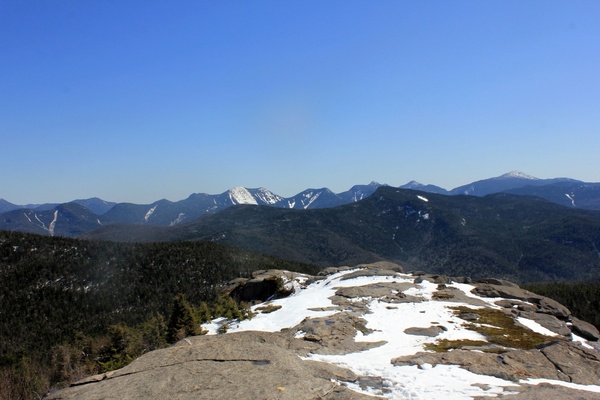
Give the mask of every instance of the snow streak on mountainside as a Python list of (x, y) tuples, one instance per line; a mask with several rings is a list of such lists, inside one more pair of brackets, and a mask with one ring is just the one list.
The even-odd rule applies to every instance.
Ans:
[(172, 226), (180, 223), (184, 221), (185, 217), (185, 213), (179, 213), (178, 218), (170, 222), (169, 226)]
[(55, 228), (58, 216), (58, 210), (55, 210), (54, 213), (54, 217), (49, 226), (48, 231), (51, 236), (54, 236)]
[(308, 192), (303, 195), (303, 199), (301, 201), (304, 209), (307, 209), (314, 202), (318, 199), (321, 194), (321, 192), (314, 193), (312, 192)]
[[(191, 194), (187, 199), (173, 202), (163, 199), (150, 204), (110, 203), (98, 198), (83, 199), (61, 204), (48, 203), (35, 205), (19, 206), (0, 199), (0, 229), (59, 235), (76, 236), (75, 232), (84, 233), (97, 229), (98, 225), (127, 224), (148, 224), (156, 226), (171, 226), (189, 222), (208, 214), (213, 214), (235, 205), (264, 205), (281, 208), (302, 209), (316, 209), (331, 208), (360, 201), (370, 196), (382, 186), (389, 186), (374, 181), (366, 185), (356, 185), (344, 192), (335, 193), (327, 188), (310, 188), (291, 197), (282, 197), (263, 187), (249, 189), (242, 187), (236, 187), (217, 195), (202, 193)], [(600, 183), (587, 183), (568, 178), (539, 179), (519, 171), (512, 171), (499, 176), (474, 182), (448, 191), (440, 187), (429, 184), (425, 185), (412, 181), (398, 188), (447, 195), (458, 195), (485, 196), (489, 194), (502, 193), (540, 197), (563, 206), (592, 210), (600, 210)], [(58, 209), (62, 217), (51, 233), (48, 226), (53, 218), (52, 213)], [(77, 204), (87, 209), (73, 212), (73, 204)]]
[(153, 206), (155, 207), (150, 208), (147, 212), (144, 217), (144, 222), (147, 223), (149, 219), (155, 211), (157, 207), (158, 206)]

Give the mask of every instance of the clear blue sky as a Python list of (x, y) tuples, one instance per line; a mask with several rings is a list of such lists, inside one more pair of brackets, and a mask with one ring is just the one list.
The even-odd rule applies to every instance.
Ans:
[(109, 201), (147, 203), (163, 198), (179, 201), (192, 193), (221, 193), (234, 186), (265, 187), (282, 196), (291, 196), (307, 188), (329, 187), (336, 193), (372, 181), (398, 186), (414, 180), (450, 188), (517, 169), (540, 178), (566, 176), (594, 183), (600, 179), (600, 1), (505, 0), (475, 1), (332, 1), (109, 1), (57, 1), (1, 0), (0, 11), (0, 197), (17, 204), (66, 201), (97, 196)]

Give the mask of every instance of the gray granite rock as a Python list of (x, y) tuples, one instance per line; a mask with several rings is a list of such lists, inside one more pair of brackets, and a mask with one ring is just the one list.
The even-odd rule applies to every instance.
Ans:
[(331, 380), (355, 381), (359, 378), (351, 371), (329, 364), (302, 360), (290, 351), (272, 344), (283, 339), (273, 339), (276, 334), (265, 335), (252, 332), (243, 332), (223, 335), (193, 337), (168, 348), (148, 353), (124, 368), (98, 381), (86, 381), (48, 396), (48, 400), (69, 399), (127, 399), (132, 400), (141, 399), (204, 399), (208, 400), (253, 399), (279, 399), (302, 400), (311, 398), (360, 400), (374, 398), (348, 390)]
[(600, 333), (596, 327), (590, 323), (586, 322), (572, 316), (570, 320), (571, 324), (571, 328), (576, 335), (580, 336), (588, 340), (594, 341), (598, 341), (600, 338)]

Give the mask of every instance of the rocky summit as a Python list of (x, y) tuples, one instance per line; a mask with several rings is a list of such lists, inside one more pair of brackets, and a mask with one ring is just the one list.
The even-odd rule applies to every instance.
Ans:
[(376, 399), (600, 399), (600, 334), (593, 326), (575, 318), (566, 307), (552, 300), (524, 290), (512, 283), (496, 279), (473, 282), (468, 278), (455, 278), (418, 272), (406, 273), (397, 264), (377, 263), (354, 267), (328, 268), (318, 277), (277, 270), (257, 272), (251, 279), (237, 279), (226, 289), (232, 296), (255, 301), (253, 318), (239, 322), (220, 319), (204, 326), (209, 334), (187, 338), (168, 348), (147, 353), (122, 369), (84, 379), (63, 390), (48, 394), (47, 399)]

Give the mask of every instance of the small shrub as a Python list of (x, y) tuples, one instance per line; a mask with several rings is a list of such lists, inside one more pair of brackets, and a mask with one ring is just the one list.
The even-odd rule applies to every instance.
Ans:
[(264, 314), (267, 314), (275, 311), (282, 308), (282, 306), (280, 305), (276, 305), (270, 304), (268, 305), (262, 306), (257, 308), (257, 310)]

